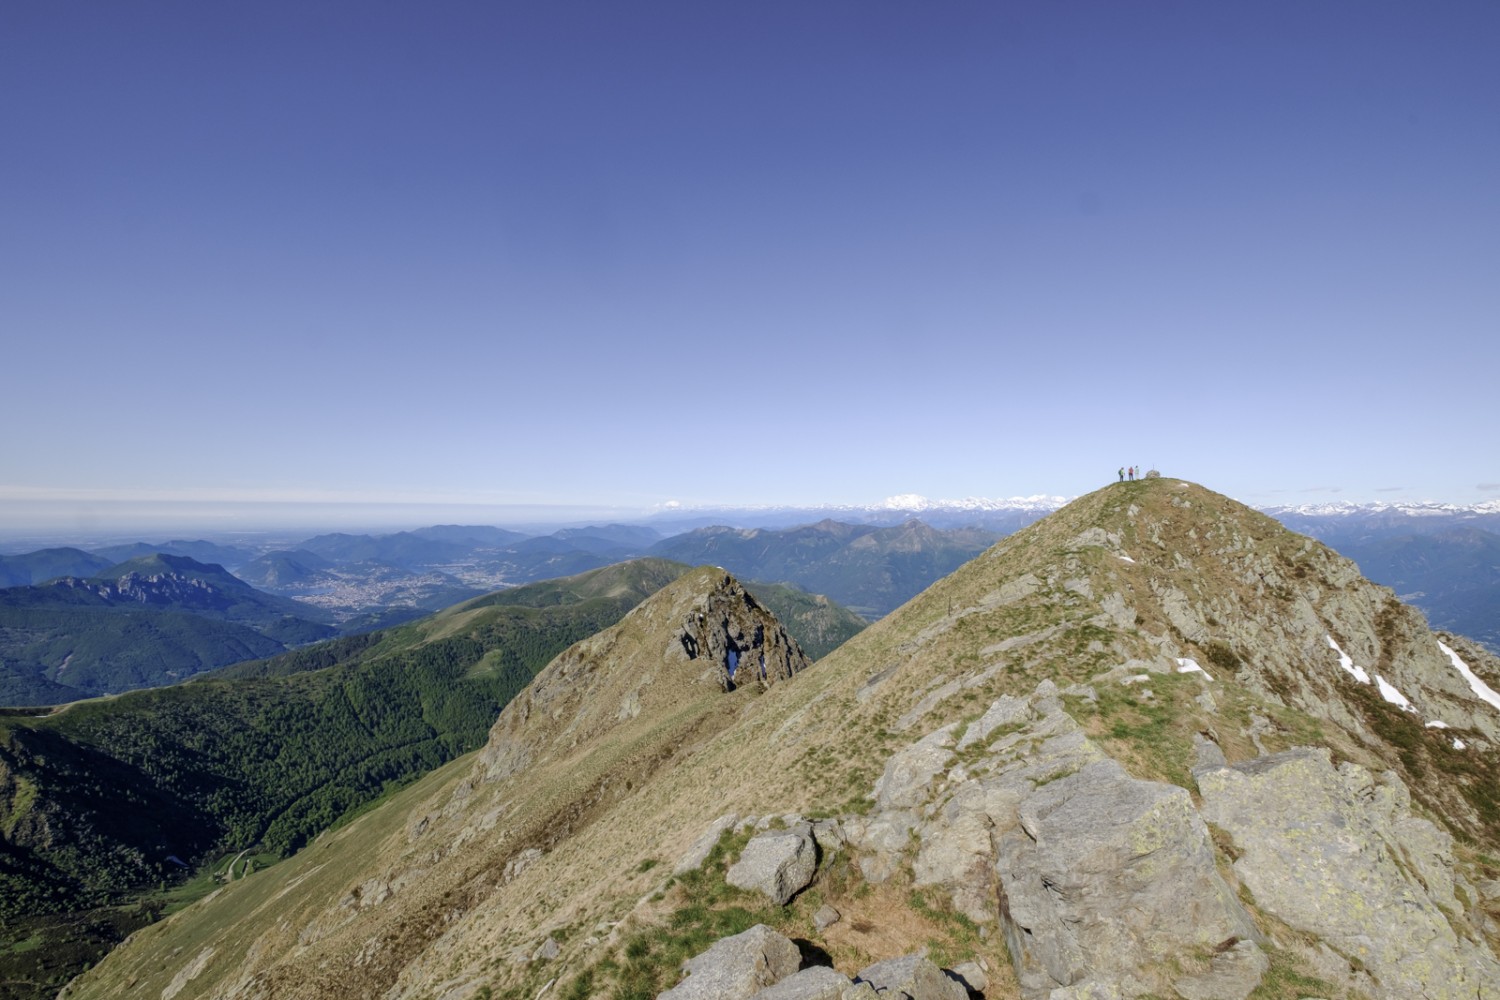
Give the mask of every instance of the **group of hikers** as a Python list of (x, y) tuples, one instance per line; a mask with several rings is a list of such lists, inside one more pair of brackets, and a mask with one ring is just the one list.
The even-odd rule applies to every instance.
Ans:
[(1136, 479), (1139, 472), (1138, 467), (1132, 466), (1127, 468), (1123, 467), (1119, 469), (1118, 475), (1121, 482), (1126, 481), (1127, 477), (1131, 482)]

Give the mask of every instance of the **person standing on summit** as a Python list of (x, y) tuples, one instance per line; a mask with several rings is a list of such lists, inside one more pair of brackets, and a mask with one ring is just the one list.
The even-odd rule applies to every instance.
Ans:
[(1119, 481), (1123, 482), (1125, 477), (1125, 471), (1124, 467), (1120, 467), (1118, 473)]

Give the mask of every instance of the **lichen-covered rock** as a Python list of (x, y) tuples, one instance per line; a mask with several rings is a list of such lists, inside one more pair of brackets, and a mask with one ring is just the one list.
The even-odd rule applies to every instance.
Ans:
[(872, 985), (880, 996), (906, 996), (914, 1000), (968, 1000), (968, 990), (922, 954), (913, 954), (876, 963), (859, 971), (856, 980)]
[(726, 882), (739, 888), (762, 892), (777, 905), (783, 905), (810, 882), (816, 869), (817, 849), (811, 834), (811, 825), (805, 822), (786, 830), (775, 830), (757, 835), (748, 842), (739, 859), (726, 873)]
[(683, 964), (688, 974), (684, 981), (659, 995), (658, 1000), (747, 1000), (766, 987), (773, 985), (796, 972), (800, 963), (800, 952), (792, 941), (763, 924), (758, 924), (740, 934), (721, 939), (704, 952)]
[(1333, 767), (1327, 748), (1296, 748), (1287, 752), (1196, 773), (1206, 818), (1230, 833), (1240, 854), (1234, 870), (1262, 909), (1296, 928), (1314, 933), (1349, 963), (1369, 973), (1377, 996), (1443, 998), (1500, 997), (1500, 965), (1486, 946), (1457, 932), (1445, 912), (1460, 912), (1453, 890), (1451, 840), (1447, 834), (1410, 812), (1409, 792), (1393, 775), (1376, 776), (1352, 762)]
[(1207, 829), (1184, 789), (1129, 777), (1117, 762), (1105, 759), (1039, 788), (1019, 805), (1019, 825), (997, 834), (997, 869), (1001, 884), (1002, 925), (1026, 996), (1046, 996), (1051, 990), (1091, 980), (1119, 983), (1187, 948), (1213, 947), (1232, 938), (1254, 938), (1255, 927), (1217, 871)]
[(1173, 989), (1185, 1000), (1244, 1000), (1259, 984), (1270, 962), (1254, 941), (1240, 941), (1231, 947), (1214, 955), (1208, 972), (1179, 978), (1173, 981)]

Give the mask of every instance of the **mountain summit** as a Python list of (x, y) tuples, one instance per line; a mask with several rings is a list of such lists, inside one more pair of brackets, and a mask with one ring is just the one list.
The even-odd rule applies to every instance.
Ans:
[(1327, 548), (1199, 485), (1165, 478), (1111, 485), (1004, 539), (805, 671), (766, 613), (738, 599), (734, 581), (706, 567), (682, 577), (609, 630), (566, 651), (501, 716), (479, 756), (459, 760), (299, 854), (141, 933), (70, 987), (66, 997), (566, 997), (852, 996), (1083, 998), (1500, 997), (1500, 873), (1499, 662), (1461, 637), (1433, 635), (1420, 617)]

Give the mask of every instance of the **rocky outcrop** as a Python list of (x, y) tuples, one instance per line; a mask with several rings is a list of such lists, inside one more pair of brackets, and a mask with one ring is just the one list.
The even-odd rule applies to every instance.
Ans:
[(738, 1000), (751, 997), (765, 987), (772, 985), (795, 973), (800, 965), (800, 952), (792, 941), (763, 924), (758, 924), (744, 932), (718, 941), (706, 951), (683, 964), (688, 976), (682, 983), (660, 994), (658, 1000)]
[(495, 781), (522, 770), (538, 759), (570, 751), (610, 730), (661, 714), (712, 691), (725, 693), (742, 688), (760, 691), (790, 678), (810, 664), (800, 648), (772, 614), (755, 600), (732, 576), (709, 566), (687, 573), (632, 610), (615, 628), (575, 644), (557, 657), (502, 712), (478, 761), (484, 781)]
[(1005, 733), (982, 750), (964, 734), (972, 759), (954, 762), (952, 733), (945, 727), (893, 755), (875, 790), (876, 808), (868, 818), (845, 820), (855, 844), (872, 856), (877, 871), (896, 865), (913, 832), (919, 844), (911, 864), (915, 883), (947, 888), (957, 909), (974, 920), (1003, 930), (1025, 994), (1033, 998), (1092, 981), (1131, 984), (1139, 993), (1154, 985), (1152, 969), (1177, 952), (1226, 946), (1258, 936), (1253, 923), (1217, 871), (1209, 831), (1183, 788), (1133, 778), (1095, 746), (1063, 709), (1055, 685), (1044, 681), (1029, 699), (1001, 698), (981, 717), (997, 724), (980, 726)]
[(1500, 997), (1500, 964), (1461, 917), (1463, 909), (1456, 898), (1451, 836), (1411, 812), (1409, 791), (1392, 772), (1377, 775), (1349, 761), (1334, 767), (1327, 748), (1299, 748), (1232, 766), (1200, 768), (1196, 773), (1205, 817), (1231, 834), (1239, 856), (1233, 869), (1253, 895), (1258, 907), (1297, 929), (1316, 934), (1346, 962), (1342, 970), (1322, 962), (1324, 971), (1341, 971), (1350, 984), (1373, 996), (1447, 998)]
[(807, 658), (779, 622), (731, 577), (725, 573), (718, 585), (704, 593), (681, 614), (681, 623), (669, 646), (668, 655), (711, 664), (722, 690), (729, 691), (749, 684), (764, 689), (795, 674), (809, 665)]
[(1212, 947), (1256, 935), (1253, 923), (1218, 874), (1206, 826), (1194, 810), (1188, 792), (1175, 786), (1132, 779), (1115, 761), (1103, 760), (1040, 788), (1019, 803), (1017, 824), (996, 833), (1003, 927), (1024, 989), (1038, 995), (1090, 979), (1127, 982), (1144, 975), (1144, 968), (1186, 950)]

